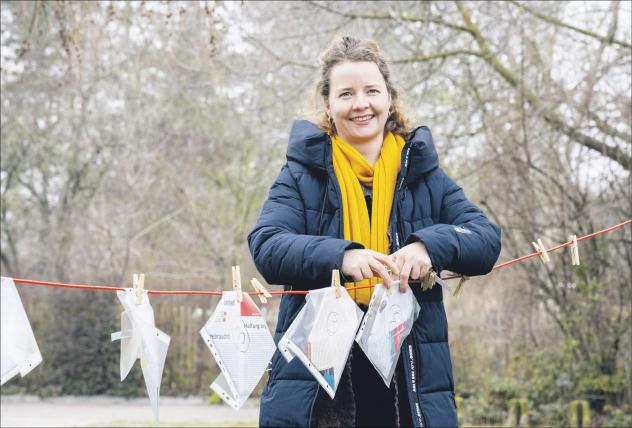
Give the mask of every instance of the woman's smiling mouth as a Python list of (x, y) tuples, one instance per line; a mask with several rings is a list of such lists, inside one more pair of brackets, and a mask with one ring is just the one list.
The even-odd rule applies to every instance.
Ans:
[(376, 115), (372, 114), (371, 115), (367, 115), (359, 116), (349, 119), (353, 122), (357, 124), (366, 124)]

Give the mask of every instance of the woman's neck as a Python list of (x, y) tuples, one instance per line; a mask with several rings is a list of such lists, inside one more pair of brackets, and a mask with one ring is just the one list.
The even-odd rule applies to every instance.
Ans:
[(378, 158), (379, 158), (383, 142), (383, 136), (379, 135), (372, 140), (363, 142), (356, 143), (348, 141), (347, 142), (362, 155), (365, 160), (372, 166), (374, 166)]

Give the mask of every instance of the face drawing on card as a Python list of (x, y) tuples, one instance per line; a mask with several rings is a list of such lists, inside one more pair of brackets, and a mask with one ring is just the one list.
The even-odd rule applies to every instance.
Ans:
[(240, 353), (245, 353), (248, 351), (250, 343), (250, 339), (247, 331), (244, 324), (243, 320), (239, 319), (237, 323), (234, 323), (231, 332), (231, 341), (232, 343)]
[(328, 317), (327, 318), (327, 332), (329, 336), (333, 336), (335, 335), (337, 330), (338, 330), (338, 313), (336, 312), (330, 312)]
[(278, 346), (281, 353), (288, 362), (297, 357), (325, 390), (333, 399), (359, 324), (363, 314), (344, 288), (340, 288), (340, 298), (336, 294), (335, 287), (327, 287), (319, 290), (311, 290), (307, 296), (305, 304), (279, 342)]
[(200, 331), (201, 335), (216, 361), (221, 371), (218, 377), (211, 385), (211, 389), (217, 393), (224, 401), (236, 410), (242, 406), (258, 383), (266, 368), (274, 352), (275, 345), (266, 323), (259, 309), (248, 294), (243, 294), (242, 302), (238, 302), (234, 290), (223, 293), (220, 301), (213, 314)]
[(392, 305), (389, 309), (390, 316), (389, 316), (391, 328), (393, 328), (398, 325), (401, 321), (402, 317), (402, 310), (399, 305), (394, 304), (396, 305)]
[(410, 332), (413, 324), (418, 315), (420, 308), (413, 293), (402, 293), (395, 291), (388, 294), (384, 285), (378, 284), (375, 288), (373, 299), (366, 314), (356, 340), (365, 353), (388, 387), (391, 381), (400, 352), (402, 344)]

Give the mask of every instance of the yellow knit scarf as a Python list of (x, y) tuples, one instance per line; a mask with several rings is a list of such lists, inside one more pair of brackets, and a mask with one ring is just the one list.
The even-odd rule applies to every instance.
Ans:
[[(399, 135), (388, 133), (384, 139), (379, 158), (373, 167), (366, 161), (360, 153), (349, 144), (338, 136), (332, 136), (333, 150), (333, 161), (334, 171), (342, 192), (342, 205), (344, 220), (344, 239), (350, 240), (363, 244), (365, 248), (370, 249), (388, 255), (389, 245), (387, 233), (397, 177), (400, 169), (401, 152), (405, 142)], [(372, 294), (372, 287), (351, 291), (351, 295), (357, 303), (368, 305)], [(367, 187), (372, 187), (372, 214), (370, 221), (362, 187), (360, 181)], [(353, 283), (345, 283), (346, 287), (381, 283), (380, 277)]]

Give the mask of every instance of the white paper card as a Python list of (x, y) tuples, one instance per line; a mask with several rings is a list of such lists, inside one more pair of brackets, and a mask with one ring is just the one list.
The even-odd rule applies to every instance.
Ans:
[(410, 333), (413, 325), (419, 314), (420, 307), (411, 289), (402, 294), (399, 290), (399, 282), (395, 281), (391, 286), (391, 292), (389, 297), (388, 288), (382, 284), (376, 285), (366, 314), (357, 335), (356, 340), (384, 381), (389, 388), (397, 363), (403, 342)]
[(220, 375), (211, 385), (211, 389), (217, 393), (225, 402), (235, 409), (239, 409), (245, 402), (259, 382), (275, 350), (274, 341), (260, 310), (248, 294), (243, 293), (242, 302), (237, 301), (235, 291), (228, 291), (223, 293), (220, 301), (214, 312), (200, 332), (201, 336), (213, 355), (221, 371)]
[(326, 287), (321, 289), (310, 291), (306, 298), (306, 303), (279, 342), (278, 346), (280, 351), (289, 363), (296, 355), (300, 360), (329, 395), (333, 399), (357, 330), (363, 315), (362, 311), (350, 297), (345, 289), (340, 287), (341, 297), (337, 299), (334, 287)]
[(43, 361), (34, 334), (17, 290), (12, 278), (2, 277), (0, 283), (1, 300), (0, 365), (1, 377), (0, 384), (4, 384), (19, 373), (23, 377)]
[(148, 295), (144, 292), (141, 305), (136, 305), (136, 291), (132, 289), (126, 289), (122, 291), (117, 291), (117, 295), (124, 308), (121, 317), (121, 331), (112, 334), (112, 340), (121, 340), (120, 372), (122, 381), (126, 378), (137, 359), (141, 359), (141, 367), (148, 394), (156, 421), (159, 421), (159, 404), (160, 388), (163, 371), (170, 340), (169, 336), (155, 327), (154, 313), (149, 301)]

